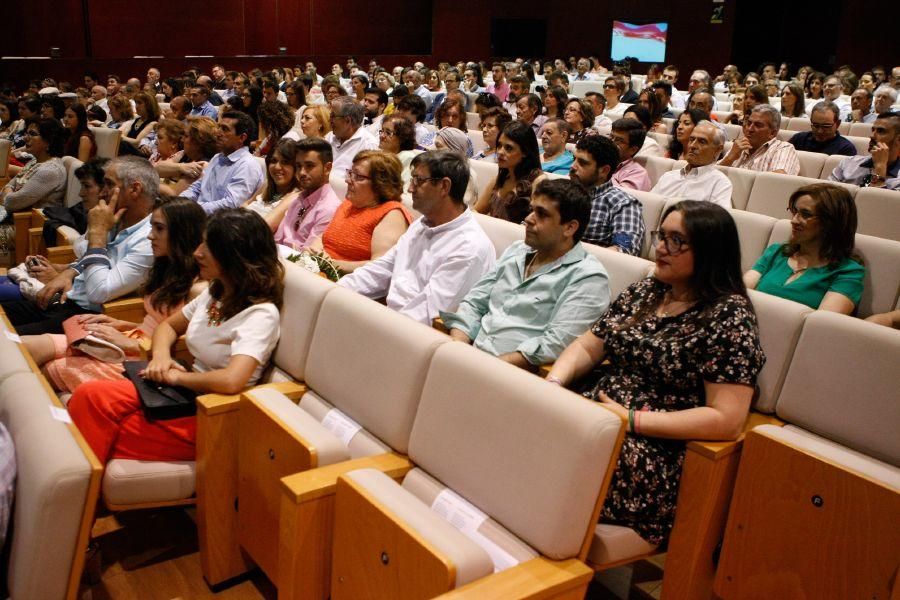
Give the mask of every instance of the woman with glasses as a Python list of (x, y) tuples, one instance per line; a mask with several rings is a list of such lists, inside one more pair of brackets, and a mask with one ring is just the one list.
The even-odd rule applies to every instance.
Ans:
[(597, 135), (596, 131), (592, 129), (595, 117), (592, 105), (590, 101), (577, 98), (572, 98), (566, 103), (564, 111), (564, 119), (568, 124), (570, 131), (569, 137), (567, 143), (575, 144), (584, 137), (588, 135)]
[(396, 155), (400, 161), (402, 168), (401, 174), (404, 190), (408, 187), (411, 175), (411, 162), (414, 157), (423, 151), (416, 148), (415, 129), (412, 123), (404, 117), (397, 115), (391, 115), (383, 120), (379, 135), (379, 148), (383, 151)]
[(756, 317), (741, 278), (739, 242), (735, 223), (725, 209), (707, 202), (682, 201), (667, 209), (656, 233), (656, 267), (653, 275), (630, 286), (612, 303), (605, 315), (561, 353), (546, 380), (575, 389), (627, 420), (627, 433), (600, 517), (602, 522), (630, 527), (654, 547), (666, 542), (673, 523), (686, 439), (733, 440), (740, 435), (750, 406), (757, 376), (766, 359), (760, 347)]
[(497, 157), (496, 150), (499, 139), (500, 133), (512, 120), (511, 116), (506, 110), (501, 107), (493, 107), (482, 113), (480, 126), (483, 136), (483, 140), (488, 147), (472, 156), (473, 160), (481, 160), (491, 162), (497, 162)]
[(310, 243), (311, 250), (322, 251), (331, 258), (343, 273), (349, 273), (380, 257), (393, 247), (412, 221), (411, 216), (400, 202), (403, 186), (401, 175), (402, 165), (397, 157), (381, 150), (365, 150), (358, 153), (346, 175), (347, 188), (346, 199), (338, 208), (331, 222), (321, 238)]
[(744, 277), (747, 287), (798, 302), (815, 309), (852, 314), (860, 301), (865, 273), (865, 267), (854, 253), (854, 247), (857, 219), (855, 204), (847, 189), (826, 183), (804, 186), (794, 192), (789, 199), (788, 210), (791, 216), (791, 235), (787, 243), (771, 244)]

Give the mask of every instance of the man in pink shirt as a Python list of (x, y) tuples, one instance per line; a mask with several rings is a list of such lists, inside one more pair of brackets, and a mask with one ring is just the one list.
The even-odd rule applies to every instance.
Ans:
[(333, 157), (331, 144), (319, 138), (308, 138), (298, 142), (295, 163), (296, 177), (301, 193), (290, 205), (275, 234), (276, 243), (298, 250), (305, 249), (313, 239), (321, 236), (330, 223), (336, 210), (341, 202), (329, 183)]
[(628, 188), (641, 191), (649, 191), (651, 187), (651, 182), (647, 171), (639, 164), (633, 158), (643, 145), (646, 135), (646, 131), (643, 124), (634, 119), (618, 119), (612, 123), (610, 138), (615, 144), (619, 150), (620, 160), (619, 166), (610, 179), (614, 185), (623, 188)]
[(506, 74), (507, 70), (505, 65), (500, 62), (495, 62), (492, 67), (492, 71), (493, 83), (486, 88), (486, 92), (494, 94), (501, 103), (507, 102), (510, 90), (510, 86), (506, 79)]

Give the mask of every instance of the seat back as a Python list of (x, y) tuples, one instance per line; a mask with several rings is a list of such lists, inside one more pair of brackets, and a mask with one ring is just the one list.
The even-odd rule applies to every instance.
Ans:
[(834, 170), (843, 159), (848, 158), (842, 155), (831, 155), (826, 157), (820, 174), (818, 177), (823, 180), (827, 180)]
[(507, 249), (512, 242), (524, 239), (524, 226), (501, 219), (478, 213), (474, 213), (476, 219), (494, 246), (497, 259)]
[(802, 151), (798, 151), (797, 154), (799, 159), (800, 167), (799, 176), (816, 179), (820, 176), (827, 155), (819, 153)]
[(857, 137), (871, 138), (873, 124), (871, 123), (851, 123), (849, 126), (849, 130), (846, 135)]
[(811, 129), (810, 121), (806, 118), (797, 117), (795, 118), (791, 118), (786, 127), (783, 121), (782, 124), (781, 129), (785, 129), (796, 132), (801, 131), (810, 131)]
[(666, 134), (655, 132), (648, 132), (647, 135), (657, 141), (657, 142), (664, 153), (669, 147), (671, 143), (673, 135)]
[[(897, 302), (900, 285), (900, 242), (858, 234), (855, 238), (855, 253), (861, 257), (866, 270), (862, 295), (856, 313), (858, 317), (865, 318), (874, 314), (891, 311)], [(790, 238), (790, 220), (780, 220), (773, 228), (770, 243), (784, 243)]]
[(469, 162), (470, 171), (475, 174), (477, 189), (480, 190), (491, 189), (498, 174), (498, 166), (496, 163), (482, 160), (473, 160)]
[(897, 434), (897, 425), (900, 421), (900, 405), (897, 401), (897, 367), (900, 363), (900, 331), (826, 311), (816, 311), (806, 318), (793, 358), (777, 403), (776, 412), (779, 417), (845, 446), (896, 466), (900, 466), (900, 438)]
[(596, 521), (600, 498), (604, 496), (611, 469), (615, 463), (623, 428), (621, 419), (599, 405), (463, 344), (446, 344), (438, 348), (428, 372), (410, 442), (410, 456), (414, 463), (490, 516), (535, 550), (553, 559), (583, 557), (587, 548), (588, 534)]
[[(788, 201), (792, 193), (801, 187), (815, 183), (822, 183), (817, 180), (804, 177), (775, 173), (759, 172), (756, 177), (746, 207), (748, 211), (771, 216), (777, 219), (784, 218), (787, 214)], [(846, 188), (852, 196), (856, 195), (858, 187), (854, 185), (835, 182), (830, 183)]]
[(484, 140), (482, 131), (477, 129), (468, 129), (467, 134), (472, 142), (474, 152), (477, 153), (487, 148), (488, 146)]
[(651, 247), (650, 232), (656, 230), (660, 222), (660, 218), (667, 200), (664, 196), (650, 192), (645, 192), (637, 190), (627, 189), (627, 193), (638, 199), (642, 205), (645, 230), (641, 249), (640, 256), (645, 258), (650, 256)]
[(570, 93), (579, 98), (584, 98), (587, 92), (597, 92), (601, 94), (603, 93), (603, 81), (595, 80), (590, 80), (586, 81), (572, 81), (570, 85)]
[(89, 127), (90, 131), (94, 134), (95, 141), (97, 145), (97, 156), (110, 159), (114, 158), (118, 155), (118, 151), (121, 140), (121, 132), (117, 129), (102, 127)]
[[(92, 474), (99, 480), (101, 467), (92, 456), (90, 460), (76, 441), (74, 427), (56, 419), (51, 412), (52, 399), (36, 375), (30, 372), (11, 375), (0, 384), (0, 419), (9, 431), (15, 445), (17, 472), (14, 509), (11, 518), (11, 539), (8, 572), (8, 593), (10, 598), (75, 598), (75, 589), (68, 590), (73, 569), (80, 573), (81, 557), (85, 550), (89, 525), (82, 523), (86, 514), (92, 519), (96, 496), (89, 498)], [(77, 574), (72, 585), (77, 588)]]
[(864, 137), (848, 135), (846, 139), (853, 143), (859, 155), (868, 155), (871, 153), (869, 151), (870, 137)]
[(780, 129), (776, 135), (778, 139), (784, 141), (789, 142), (791, 139), (797, 132), (792, 130), (786, 129)]
[(849, 135), (850, 131), (850, 128), (851, 124), (843, 121), (839, 123), (838, 132), (842, 135)]
[(862, 234), (900, 241), (900, 192), (886, 189), (866, 187), (861, 187), (855, 197), (858, 219), (857, 231)]
[(479, 114), (476, 112), (467, 112), (466, 117), (467, 129), (471, 131), (474, 130), (478, 130), (481, 120)]
[(732, 206), (737, 209), (744, 210), (746, 208), (757, 173), (751, 170), (724, 166), (718, 166), (718, 169), (727, 175), (732, 184)]
[(644, 167), (648, 174), (651, 183), (651, 187), (655, 186), (660, 177), (666, 172), (673, 170), (676, 161), (672, 159), (668, 158), (652, 156), (636, 156), (634, 161)]
[(653, 271), (654, 263), (648, 260), (587, 243), (583, 243), (585, 249), (599, 260), (606, 270), (609, 276), (610, 300), (615, 300), (623, 290), (632, 284), (646, 277)]
[(733, 141), (740, 137), (744, 129), (740, 125), (729, 123), (722, 123), (721, 126), (724, 130), (726, 134), (728, 140)]
[[(306, 376), (306, 365), (310, 350), (316, 321), (326, 295), (337, 287), (332, 282), (308, 271), (304, 268), (288, 261), (283, 261), (285, 272), (284, 302), (280, 312), (281, 335), (273, 356), (273, 365), (294, 380), (304, 381)], [(271, 380), (282, 379), (276, 374)]]
[(311, 389), (385, 443), (400, 453), (407, 453), (410, 432), (429, 365), (436, 348), (449, 340), (447, 336), (349, 290), (337, 286), (326, 296), (318, 315), (305, 371), (305, 380)]
[(757, 379), (757, 395), (754, 402), (754, 408), (760, 412), (773, 413), (805, 319), (813, 310), (805, 305), (754, 290), (748, 290), (758, 320), (760, 343), (766, 357), (766, 362)]
[(63, 165), (65, 166), (67, 177), (66, 193), (64, 200), (66, 207), (71, 207), (81, 201), (80, 194), (81, 186), (80, 182), (75, 175), (75, 170), (83, 165), (82, 161), (74, 157), (67, 156), (62, 158)]
[(333, 170), (329, 178), (329, 182), (338, 198), (344, 199), (346, 198), (347, 184), (343, 174), (339, 174)]
[(8, 139), (0, 139), (0, 177), (6, 177), (8, 171), (9, 161), (9, 157), (12, 145)]
[(729, 208), (729, 212), (736, 223), (741, 251), (741, 271), (745, 272), (750, 269), (768, 245), (771, 234), (777, 219), (764, 215)]

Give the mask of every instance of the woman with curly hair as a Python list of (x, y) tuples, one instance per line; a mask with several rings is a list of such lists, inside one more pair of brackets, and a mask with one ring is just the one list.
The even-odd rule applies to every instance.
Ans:
[(285, 104), (276, 100), (262, 102), (258, 110), (257, 117), (261, 139), (253, 155), (265, 157), (269, 156), (274, 149), (277, 143), (293, 126), (294, 118), (290, 108)]

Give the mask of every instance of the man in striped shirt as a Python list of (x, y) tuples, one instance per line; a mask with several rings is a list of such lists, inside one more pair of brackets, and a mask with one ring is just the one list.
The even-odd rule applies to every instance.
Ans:
[(718, 164), (757, 171), (781, 173), (798, 176), (800, 168), (799, 158), (795, 149), (790, 143), (777, 139), (781, 117), (778, 110), (767, 104), (761, 104), (754, 107), (743, 125), (743, 135), (734, 142), (729, 152)]

